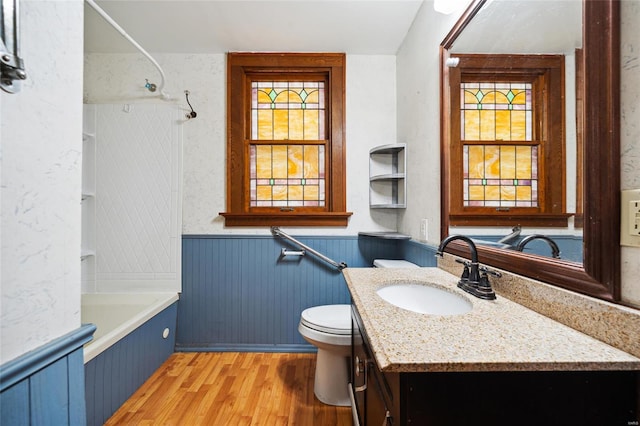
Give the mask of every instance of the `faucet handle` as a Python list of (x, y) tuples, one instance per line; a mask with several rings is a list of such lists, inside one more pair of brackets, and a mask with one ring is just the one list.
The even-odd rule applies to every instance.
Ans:
[(502, 277), (502, 274), (500, 272), (490, 269), (483, 265), (479, 267), (479, 270), (486, 275), (487, 274), (492, 275), (499, 278), (500, 277)]
[(471, 266), (471, 262), (466, 260), (456, 258), (455, 261), (456, 262), (462, 264), (467, 267), (469, 267)]

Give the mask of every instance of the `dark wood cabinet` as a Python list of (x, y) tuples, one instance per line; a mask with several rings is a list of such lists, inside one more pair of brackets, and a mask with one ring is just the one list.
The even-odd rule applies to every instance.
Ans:
[(441, 425), (445, 426), (468, 425), (573, 425), (587, 426), (620, 425), (638, 425), (640, 410), (640, 371), (526, 371), (382, 373), (373, 358), (367, 335), (354, 305), (352, 312), (353, 336), (351, 383), (356, 412), (361, 426), (372, 425)]

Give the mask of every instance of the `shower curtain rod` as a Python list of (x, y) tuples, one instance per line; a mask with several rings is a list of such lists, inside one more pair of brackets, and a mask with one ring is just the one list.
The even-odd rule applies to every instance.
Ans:
[(163, 100), (171, 100), (170, 96), (164, 92), (165, 80), (165, 75), (163, 70), (154, 58), (141, 46), (121, 27), (99, 6), (95, 2), (94, 0), (85, 0), (92, 8), (135, 47), (156, 67), (159, 72), (162, 80), (158, 86), (158, 89), (160, 96)]

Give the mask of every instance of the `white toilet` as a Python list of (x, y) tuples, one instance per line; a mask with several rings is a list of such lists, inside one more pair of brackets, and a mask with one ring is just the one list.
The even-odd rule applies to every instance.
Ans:
[[(348, 389), (352, 331), (351, 326), (351, 305), (325, 305), (308, 308), (302, 312), (298, 330), (305, 340), (318, 348), (314, 384), (314, 392), (317, 398), (325, 404), (339, 406), (351, 406)], [(373, 261), (375, 267), (388, 268), (418, 268), (418, 266), (408, 261), (400, 260), (377, 259)]]

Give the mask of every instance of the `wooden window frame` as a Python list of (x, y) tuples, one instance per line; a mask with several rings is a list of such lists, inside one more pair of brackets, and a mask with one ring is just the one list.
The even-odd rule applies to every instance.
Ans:
[[(516, 225), (546, 227), (566, 227), (571, 214), (566, 213), (565, 134), (564, 77), (564, 55), (509, 55), (455, 54), (459, 61), (457, 66), (449, 69), (451, 117), (450, 124), (451, 146), (450, 169), (450, 201), (449, 224), (457, 226), (511, 226)], [(533, 115), (533, 140), (544, 141), (539, 150), (539, 185), (538, 190), (539, 208), (515, 207), (505, 208), (463, 206), (462, 193), (463, 188), (461, 127), (460, 116), (460, 83), (464, 81), (478, 81), (482, 80), (510, 82), (527, 81), (533, 83), (534, 110)], [(492, 144), (489, 139), (485, 144)]]
[[(345, 112), (346, 58), (344, 53), (257, 53), (236, 52), (227, 54), (227, 135), (226, 212), (219, 213), (225, 218), (225, 226), (347, 226), (351, 212), (346, 211), (346, 173)], [(249, 154), (248, 143), (250, 139), (250, 90), (248, 82), (251, 76), (262, 75), (282, 76), (286, 74), (296, 75), (321, 74), (326, 76), (327, 144), (326, 153), (327, 165), (325, 171), (325, 205), (323, 209), (302, 207), (281, 209), (249, 206)], [(287, 141), (291, 144), (304, 144), (306, 141)]]

